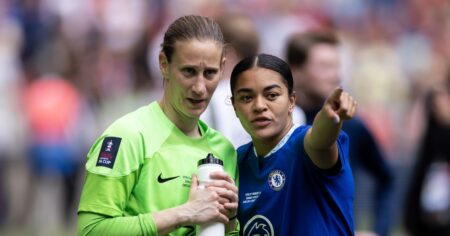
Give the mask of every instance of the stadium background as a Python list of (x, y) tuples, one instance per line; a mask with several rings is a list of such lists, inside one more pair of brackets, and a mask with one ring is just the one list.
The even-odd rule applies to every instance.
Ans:
[[(181, 15), (196, 14), (217, 17), (227, 12), (237, 12), (250, 16), (257, 25), (262, 42), (260, 51), (284, 57), (285, 40), (291, 33), (323, 27), (335, 29), (343, 43), (342, 51), (344, 88), (350, 91), (359, 102), (360, 113), (375, 134), (395, 172), (395, 190), (392, 206), (392, 235), (406, 235), (402, 223), (402, 205), (424, 125), (422, 114), (414, 108), (422, 101), (424, 92), (444, 78), (450, 59), (450, 1), (442, 0), (287, 0), (282, 1), (260, 0), (76, 0), (1, 0), (0, 6), (0, 235), (76, 235), (75, 215), (83, 176), (84, 156), (96, 137), (116, 118), (158, 97), (161, 93), (162, 83), (157, 64), (157, 55), (163, 31), (169, 23)], [(370, 230), (373, 187), (372, 180), (363, 172), (356, 172), (358, 201), (354, 203), (358, 230)], [(59, 138), (67, 141), (71, 144), (46, 157), (45, 151), (35, 149), (35, 144), (58, 143)], [(43, 81), (56, 81), (61, 83), (39, 84)], [(37, 114), (34, 109), (45, 109)]]

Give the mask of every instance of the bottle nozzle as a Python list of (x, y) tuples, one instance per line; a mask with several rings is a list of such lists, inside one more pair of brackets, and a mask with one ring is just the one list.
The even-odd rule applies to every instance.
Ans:
[(198, 161), (198, 164), (199, 166), (205, 164), (218, 164), (223, 166), (223, 161), (215, 157), (214, 156), (212, 153), (208, 153), (206, 157), (205, 158)]

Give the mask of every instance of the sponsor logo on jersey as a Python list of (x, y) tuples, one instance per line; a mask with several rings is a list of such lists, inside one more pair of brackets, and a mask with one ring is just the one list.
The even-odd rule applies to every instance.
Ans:
[(185, 187), (190, 188), (192, 180), (191, 176), (182, 176), (183, 182), (182, 186)]
[(164, 178), (162, 177), (162, 173), (160, 173), (157, 179), (158, 183), (164, 183), (171, 180), (178, 178), (180, 176), (176, 176)]
[(245, 236), (253, 236), (257, 235), (264, 236), (274, 236), (274, 231), (273, 226), (270, 221), (269, 219), (262, 215), (255, 215), (246, 223), (244, 227), (243, 234)]
[(113, 168), (118, 151), (121, 142), (121, 138), (115, 137), (106, 137), (103, 141), (101, 149), (98, 158), (96, 166), (103, 166), (109, 168)]
[(282, 189), (286, 181), (286, 179), (285, 175), (282, 171), (278, 170), (273, 170), (269, 175), (268, 179), (268, 183), (271, 188), (276, 191), (278, 191)]

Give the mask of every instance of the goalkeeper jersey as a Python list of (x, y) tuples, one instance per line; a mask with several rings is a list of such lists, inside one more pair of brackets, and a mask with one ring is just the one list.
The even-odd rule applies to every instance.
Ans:
[[(112, 217), (123, 216), (132, 216), (159, 211), (177, 206), (187, 202), (191, 183), (191, 175), (197, 172), (197, 161), (205, 157), (208, 153), (212, 153), (223, 161), (225, 170), (235, 181), (237, 177), (236, 162), (236, 153), (231, 143), (219, 133), (200, 121), (198, 125), (203, 136), (196, 138), (187, 136), (172, 123), (163, 112), (157, 102), (154, 102), (126, 115), (115, 122), (98, 138), (87, 155), (86, 178), (79, 206), (78, 212), (92, 212)], [(195, 226), (184, 226), (174, 231), (169, 235), (194, 235)]]

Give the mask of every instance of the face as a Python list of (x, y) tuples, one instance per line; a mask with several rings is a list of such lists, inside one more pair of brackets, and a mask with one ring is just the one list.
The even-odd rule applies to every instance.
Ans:
[(295, 80), (294, 84), (296, 85), (295, 90), (298, 91), (305, 91), (306, 93), (319, 99), (326, 99), (336, 87), (340, 85), (339, 70), (340, 65), (339, 60), (339, 56), (337, 47), (327, 44), (317, 44), (310, 49), (308, 61), (303, 68), (295, 70), (296, 75), (294, 75)]
[(222, 55), (222, 48), (220, 44), (212, 40), (198, 41), (200, 40), (191, 40), (187, 41), (177, 41), (174, 46), (174, 51), (170, 64), (163, 53), (160, 54), (160, 66), (164, 79), (164, 96), (163, 100), (170, 115), (180, 118), (191, 118), (198, 119), (205, 110), (218, 83), (221, 72), (223, 62)]
[(233, 93), (233, 104), (237, 115), (246, 131), (251, 135), (254, 141), (265, 140), (271, 140), (276, 143), (282, 138), (292, 125), (292, 121), (291, 114), (294, 107), (295, 95), (289, 96), (287, 87), (283, 80), (282, 76), (278, 72), (263, 68), (254, 68), (245, 71), (238, 76)]

